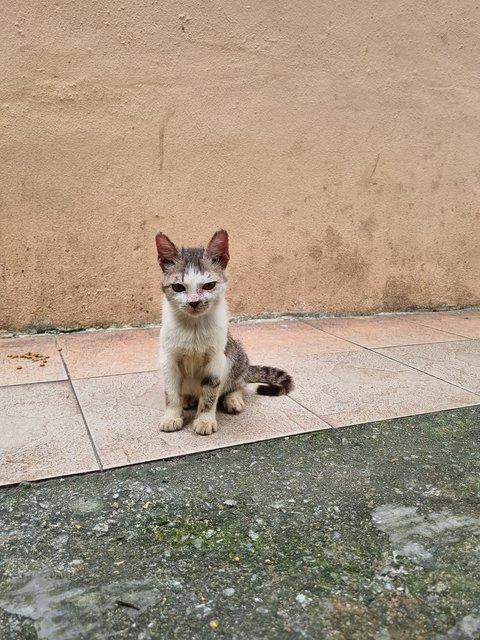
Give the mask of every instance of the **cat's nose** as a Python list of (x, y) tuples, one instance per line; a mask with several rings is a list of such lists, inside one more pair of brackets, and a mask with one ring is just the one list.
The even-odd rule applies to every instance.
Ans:
[(200, 303), (200, 301), (190, 301), (189, 303), (192, 308), (195, 309)]

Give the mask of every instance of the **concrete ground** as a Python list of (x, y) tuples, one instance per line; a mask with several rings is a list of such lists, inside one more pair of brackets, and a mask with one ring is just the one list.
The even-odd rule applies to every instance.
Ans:
[(96, 473), (4, 488), (0, 491), (0, 583), (0, 637), (4, 640), (55, 639), (260, 639), (403, 639), (472, 640), (480, 637), (480, 573), (479, 550), (480, 516), (479, 406), (305, 434)]

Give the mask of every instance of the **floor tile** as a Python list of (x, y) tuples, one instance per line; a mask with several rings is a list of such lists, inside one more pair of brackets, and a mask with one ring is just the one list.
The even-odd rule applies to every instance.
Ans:
[(455, 334), (468, 338), (480, 338), (480, 310), (467, 310), (463, 311), (437, 312), (410, 314), (405, 315), (405, 319), (409, 321)]
[(333, 426), (342, 426), (464, 406), (478, 403), (478, 396), (431, 377), (371, 351), (362, 350), (357, 352), (320, 354), (308, 359), (293, 355), (274, 358), (275, 365), (284, 369), (293, 376), (296, 385), (291, 397)]
[(256, 364), (264, 364), (255, 360), (260, 356), (295, 352), (299, 356), (305, 357), (317, 353), (345, 351), (356, 351), (359, 347), (337, 337), (318, 331), (304, 322), (294, 321), (277, 321), (273, 322), (255, 322), (229, 325), (233, 337), (240, 340), (244, 346), (252, 362)]
[(63, 335), (58, 338), (59, 345), (62, 349), (62, 354), (72, 379), (79, 378), (94, 377), (156, 370), (159, 350), (159, 328), (151, 329), (138, 329), (85, 332)]
[[(0, 386), (52, 381), (68, 379), (58, 350), (55, 336), (35, 336), (37, 337), (13, 338), (5, 338), (0, 341)], [(31, 354), (37, 354), (41, 356), (48, 356), (48, 359), (42, 360)], [(18, 356), (13, 358), (8, 356)]]
[(304, 321), (309, 325), (368, 348), (376, 348), (386, 346), (390, 346), (442, 342), (453, 340), (459, 340), (457, 336), (425, 326), (406, 321), (403, 317), (395, 316), (376, 316), (372, 317), (324, 318)]
[(0, 451), (0, 484), (7, 484), (84, 472), (98, 469), (92, 445), (72, 390), (68, 382), (53, 382), (0, 388), (0, 420), (1, 428)]
[[(360, 318), (326, 318), (309, 321), (280, 321), (231, 324), (232, 334), (243, 342), (252, 362), (283, 368), (293, 376), (296, 387), (290, 397), (273, 398), (256, 396), (253, 385), (249, 388), (247, 407), (238, 417), (218, 412), (219, 432), (204, 438), (193, 433), (191, 413), (184, 430), (171, 434), (162, 433), (158, 427), (164, 406), (161, 378), (157, 370), (159, 328), (89, 332), (57, 336), (42, 336), (23, 338), (1, 338), (0, 344), (0, 485), (98, 469), (93, 448), (59, 353), (60, 347), (98, 451), (107, 468), (208, 450), (308, 431), (434, 411), (480, 403), (480, 339), (480, 312), (471, 311)], [(41, 368), (42, 361), (32, 356), (26, 359), (6, 357), (31, 352), (50, 356)]]
[(193, 414), (189, 413), (189, 420), (183, 430), (175, 433), (160, 432), (158, 425), (164, 410), (164, 399), (159, 373), (142, 373), (93, 379), (77, 380), (73, 383), (102, 462), (106, 468), (207, 450), (330, 427), (287, 397), (271, 398), (249, 394), (247, 406), (244, 412), (234, 417), (218, 412), (219, 432), (210, 436), (200, 436), (192, 432)]
[(407, 347), (397, 347), (377, 350), (381, 353), (398, 361), (426, 372), (448, 382), (455, 384), (467, 390), (480, 394), (480, 340), (467, 340), (463, 341)]

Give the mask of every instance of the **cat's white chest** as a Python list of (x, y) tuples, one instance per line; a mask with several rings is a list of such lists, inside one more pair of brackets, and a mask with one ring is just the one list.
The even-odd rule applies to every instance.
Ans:
[(160, 358), (164, 363), (168, 361), (179, 369), (183, 378), (201, 379), (213, 367), (219, 373), (223, 373), (225, 367), (223, 362), (225, 358), (224, 353), (227, 340), (228, 322), (223, 322), (224, 313), (220, 318), (213, 315), (205, 317), (199, 322), (186, 324), (180, 322), (167, 312), (165, 315), (160, 338), (161, 347), (160, 352)]
[(181, 352), (186, 355), (189, 353), (193, 354), (209, 352), (215, 350), (219, 347), (223, 337), (219, 332), (203, 326), (194, 328), (178, 326), (170, 326), (168, 325), (161, 328), (161, 345), (162, 349), (172, 352)]

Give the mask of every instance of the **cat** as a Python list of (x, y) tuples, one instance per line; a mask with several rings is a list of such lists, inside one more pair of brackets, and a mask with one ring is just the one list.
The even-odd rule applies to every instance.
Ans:
[(163, 313), (160, 340), (160, 362), (164, 378), (166, 409), (159, 428), (169, 433), (183, 428), (183, 409), (196, 408), (196, 415), (193, 425), (194, 431), (201, 435), (209, 435), (217, 431), (216, 409), (219, 399), (228, 413), (240, 413), (245, 406), (244, 389), (247, 383), (256, 382), (265, 383), (257, 388), (258, 393), (264, 395), (279, 395), (289, 393), (293, 388), (292, 378), (282, 370), (264, 366), (252, 366), (240, 342), (233, 339), (228, 330), (228, 310), (225, 296), (227, 280), (225, 270), (229, 260), (228, 234), (223, 228), (214, 234), (206, 248), (177, 248), (164, 233), (156, 234), (156, 244), (159, 264), (163, 272)]

